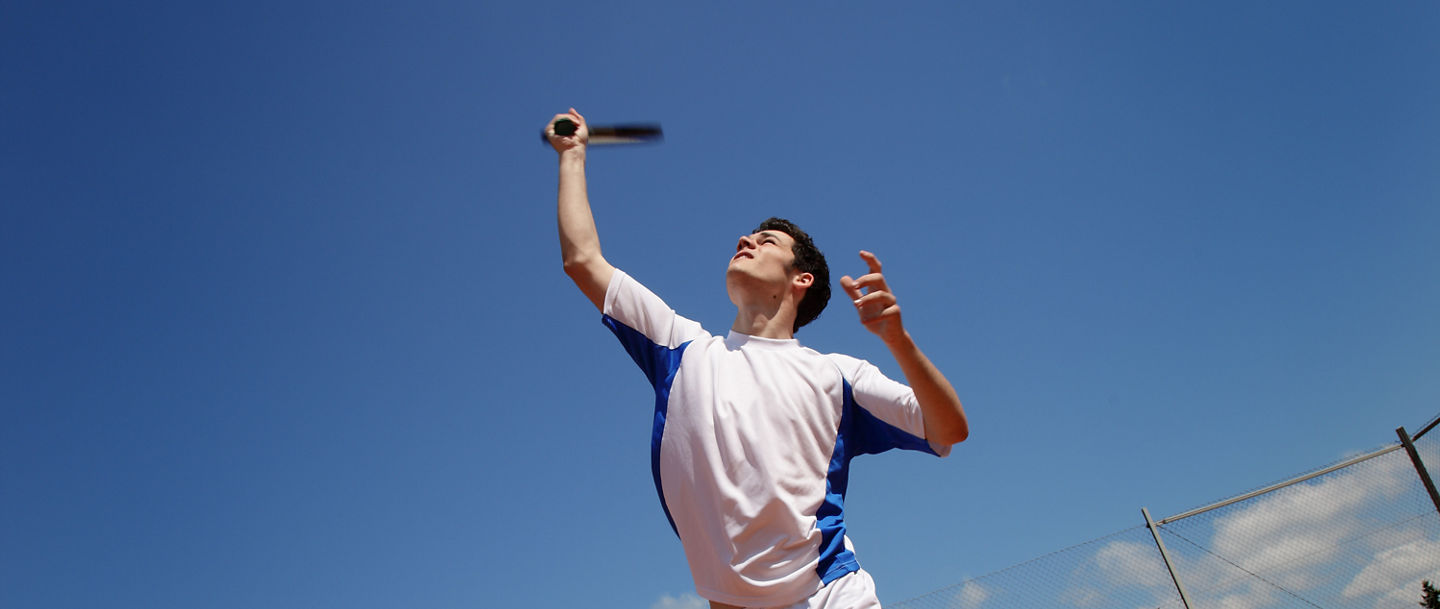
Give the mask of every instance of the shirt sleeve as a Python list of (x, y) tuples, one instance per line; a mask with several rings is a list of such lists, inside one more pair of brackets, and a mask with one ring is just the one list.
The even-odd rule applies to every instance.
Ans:
[(851, 389), (855, 405), (865, 412), (871, 425), (878, 428), (865, 435), (875, 439), (876, 445), (870, 448), (874, 452), (897, 448), (929, 452), (941, 457), (949, 456), (952, 447), (948, 444), (931, 442), (926, 437), (923, 413), (910, 387), (888, 377), (875, 366), (867, 361), (839, 354), (832, 354)]
[(637, 364), (646, 374), (653, 386), (673, 372), (686, 345), (693, 340), (709, 335), (698, 323), (680, 316), (659, 297), (619, 269), (612, 276), (605, 297), (602, 321), (614, 333)]

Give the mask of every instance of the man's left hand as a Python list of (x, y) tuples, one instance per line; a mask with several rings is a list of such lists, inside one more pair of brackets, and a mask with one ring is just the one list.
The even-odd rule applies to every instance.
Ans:
[(894, 294), (888, 286), (882, 272), (882, 264), (872, 252), (862, 250), (859, 254), (869, 267), (869, 273), (853, 280), (848, 274), (840, 279), (841, 286), (851, 298), (863, 325), (887, 343), (903, 338), (905, 333), (901, 319), (900, 307)]

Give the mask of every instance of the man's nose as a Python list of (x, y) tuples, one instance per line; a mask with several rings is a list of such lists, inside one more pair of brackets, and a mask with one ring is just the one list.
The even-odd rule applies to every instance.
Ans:
[(739, 238), (739, 242), (737, 244), (737, 251), (743, 249), (755, 247), (754, 239), (749, 235), (744, 235)]

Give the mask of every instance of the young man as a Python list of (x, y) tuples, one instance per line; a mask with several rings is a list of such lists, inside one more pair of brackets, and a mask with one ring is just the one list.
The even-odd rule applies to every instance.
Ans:
[[(583, 117), (573, 109), (547, 124), (546, 134), (559, 155), (558, 224), (565, 270), (648, 377), (656, 392), (651, 464), (663, 510), (683, 545), (697, 590), (715, 608), (879, 608), (872, 580), (859, 566), (846, 538), (843, 505), (851, 457), (902, 447), (943, 456), (969, 434), (966, 415), (953, 387), (923, 354), (902, 325), (899, 306), (873, 253), (859, 252), (870, 272), (856, 279), (846, 276), (839, 281), (853, 302), (863, 325), (880, 337), (898, 363), (909, 386), (890, 380), (868, 362), (839, 354), (822, 354), (799, 345), (792, 334), (819, 315), (830, 295), (828, 266), (808, 235), (789, 222), (773, 218), (740, 239), (726, 271), (726, 287), (738, 312), (727, 336), (716, 336), (671, 310), (664, 301), (604, 259), (588, 200), (585, 173), (588, 131)], [(552, 124), (565, 117), (579, 126), (572, 136), (556, 136)]]

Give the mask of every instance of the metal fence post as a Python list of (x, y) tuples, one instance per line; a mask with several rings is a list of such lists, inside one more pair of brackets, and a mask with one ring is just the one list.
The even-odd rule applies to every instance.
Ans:
[(1440, 494), (1425, 468), (1419, 454), (1403, 425), (1395, 430), (1399, 437), (1432, 500), (1438, 512), (1440, 512)]
[(1152, 519), (1147, 508), (1143, 507), (1141, 509), (1146, 522), (1147, 528), (1150, 530), (1160, 552), (1161, 556), (1178, 592), (1185, 609), (1194, 609), (1183, 586), (1159, 534), (1158, 528)]

